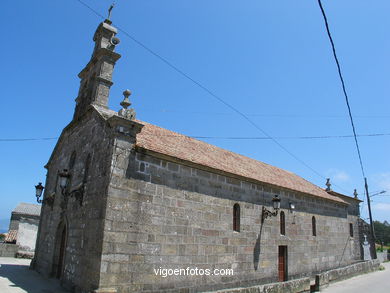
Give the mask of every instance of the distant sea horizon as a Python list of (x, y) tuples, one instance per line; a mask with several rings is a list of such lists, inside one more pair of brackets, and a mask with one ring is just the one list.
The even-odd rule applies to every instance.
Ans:
[(0, 233), (4, 233), (8, 232), (9, 223), (9, 219), (0, 219)]

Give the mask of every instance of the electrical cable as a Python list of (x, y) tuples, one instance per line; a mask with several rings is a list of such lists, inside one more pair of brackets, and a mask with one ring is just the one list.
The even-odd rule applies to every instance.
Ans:
[[(246, 113), (247, 116), (254, 117), (265, 117), (288, 118), (338, 118), (343, 119), (349, 115), (329, 115), (315, 114), (311, 115), (289, 114), (250, 114)], [(152, 112), (173, 113), (177, 113), (185, 115), (208, 115), (206, 116), (214, 115), (212, 116), (219, 115), (231, 115), (234, 113), (220, 112), (206, 112), (194, 111), (188, 112), (190, 111), (176, 110), (167, 109), (155, 110), (151, 110), (143, 110), (143, 112)], [(390, 118), (390, 115), (354, 115), (354, 117), (363, 118)]]
[[(275, 139), (292, 140), (307, 140), (326, 139), (349, 138), (353, 138), (353, 135), (330, 135), (326, 136), (286, 136), (274, 137)], [(188, 137), (196, 139), (212, 139), (235, 140), (269, 140), (272, 138), (266, 136), (260, 137), (241, 137), (207, 136), (200, 136), (184, 135), (184, 137)], [(60, 138), (58, 137), (48, 137), (46, 138), (0, 138), (0, 142), (10, 142), (29, 141), (33, 141), (52, 140)], [(356, 135), (359, 137), (373, 137), (390, 136), (390, 133), (376, 133), (374, 134), (368, 134)], [(177, 135), (171, 134), (173, 135), (154, 135), (152, 136), (165, 137), (183, 137), (183, 135)], [(143, 135), (148, 135), (147, 133)]]
[(337, 67), (339, 76), (342, 86), (342, 88), (348, 110), (348, 112), (353, 132), (354, 136), (355, 143), (359, 159), (361, 171), (364, 179), (365, 178), (366, 178), (362, 160), (362, 158), (357, 138), (356, 131), (353, 118), (348, 96), (344, 80), (342, 73), (340, 64), (337, 56), (334, 42), (330, 31), (328, 22), (324, 8), (323, 8), (321, 0), (318, 0), (319, 7), (320, 7), (325, 24), (328, 37), (331, 44), (333, 54)]
[[(323, 8), (321, 0), (317, 0), (325, 23), (325, 24), (328, 37), (331, 44), (333, 54), (337, 67), (339, 76), (342, 86), (342, 88), (348, 110), (349, 117), (353, 132), (356, 148), (358, 155), (360, 166), (364, 182), (365, 193), (367, 198), (367, 203), (370, 221), (370, 225), (371, 233), (375, 242), (375, 234), (372, 215), (370, 199), (367, 178), (365, 174), (361, 153), (356, 133), (356, 130), (353, 118), (348, 96), (339, 61), (337, 56), (334, 42), (330, 31), (329, 26), (324, 8)], [(376, 258), (376, 253), (374, 250), (374, 258)]]
[(0, 139), (0, 142), (13, 142), (30, 141), (37, 141), (50, 140), (54, 140), (60, 138), (58, 137), (51, 137), (49, 138), (4, 138)]

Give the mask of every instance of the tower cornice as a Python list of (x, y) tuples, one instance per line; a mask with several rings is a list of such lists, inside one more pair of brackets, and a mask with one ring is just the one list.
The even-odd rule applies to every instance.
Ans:
[(88, 63), (84, 68), (77, 76), (81, 79), (85, 78), (87, 73), (91, 71), (91, 68), (95, 67), (99, 60), (100, 60), (105, 57), (107, 58), (107, 61), (110, 61), (115, 64), (118, 59), (122, 58), (120, 54), (105, 48), (99, 48), (94, 55)]
[(76, 107), (73, 119), (77, 120), (87, 112), (89, 106), (95, 105), (108, 108), (108, 103), (110, 88), (113, 85), (112, 78), (113, 71), (117, 60), (122, 56), (114, 51), (120, 40), (115, 37), (117, 29), (111, 25), (111, 21), (107, 19), (98, 26), (94, 35), (93, 39), (95, 43), (94, 49), (91, 58), (87, 64), (78, 75), (81, 80), (78, 95), (76, 99)]

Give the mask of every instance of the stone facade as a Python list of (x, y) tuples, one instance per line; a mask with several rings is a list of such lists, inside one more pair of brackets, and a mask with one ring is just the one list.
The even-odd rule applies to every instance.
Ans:
[[(270, 186), (263, 184), (248, 182), (241, 178), (231, 177), (178, 163), (140, 152), (128, 153), (131, 146), (122, 140), (118, 140), (116, 150), (120, 162), (113, 166), (114, 174), (108, 190), (105, 234), (110, 237), (104, 237), (102, 262), (101, 283), (102, 287), (116, 284), (127, 293), (129, 281), (133, 280), (132, 291), (174, 289), (193, 287), (198, 291), (263, 283), (274, 282), (278, 280), (278, 247), (282, 245), (288, 248), (288, 278), (299, 278), (360, 260), (359, 237), (350, 237), (349, 224), (353, 223), (354, 234), (358, 236), (357, 214), (349, 214), (347, 206)], [(186, 267), (232, 269), (236, 275), (227, 277), (199, 278), (181, 276), (164, 278), (153, 273), (153, 268), (161, 267), (174, 269)], [(286, 215), (286, 235), (280, 235), (280, 217), (268, 219), (261, 223), (262, 205), (270, 207), (273, 194), (280, 194), (282, 203), (281, 209)], [(241, 232), (233, 231), (232, 224), (233, 206), (237, 202), (241, 208)], [(312, 216), (316, 216), (317, 236), (312, 236)], [(292, 213), (289, 208), (289, 202), (294, 203), (296, 208)]]
[[(94, 112), (89, 111), (79, 123), (71, 123), (63, 132), (50, 161), (46, 167), (48, 171), (46, 180), (45, 197), (51, 194), (55, 194), (55, 199), (53, 207), (43, 204), (42, 217), (38, 239), (36, 255), (34, 262), (35, 269), (47, 276), (58, 276), (58, 267), (61, 231), (66, 226), (66, 250), (63, 262), (63, 273), (61, 277), (66, 287), (71, 288), (77, 286), (83, 288), (84, 292), (89, 292), (99, 286), (99, 277), (104, 221), (105, 216), (106, 192), (110, 164), (107, 160), (111, 155), (111, 141), (104, 125)], [(91, 158), (88, 177), (86, 181), (82, 205), (74, 198), (70, 198), (66, 201), (61, 192), (58, 182), (58, 171), (68, 167), (72, 174), (69, 188), (70, 192), (81, 184), (85, 175), (87, 158), (90, 154)], [(76, 153), (73, 167), (70, 166), (70, 159), (73, 153)]]
[[(171, 133), (159, 140), (154, 126), (134, 119), (134, 115), (121, 115), (106, 108), (113, 68), (119, 56), (108, 41), (117, 31), (110, 26), (100, 25), (94, 39), (97, 44), (92, 59), (107, 60), (108, 63), (90, 62), (80, 76), (82, 80), (73, 121), (64, 129), (48, 163), (44, 198), (54, 197), (54, 205), (45, 203), (42, 210), (36, 255), (32, 266), (44, 275), (60, 278), (65, 286), (76, 292), (198, 292), (275, 282), (280, 279), (280, 247), (286, 251), (284, 278), (288, 280), (309, 277), (321, 272), (356, 262), (361, 259), (358, 221), (359, 215), (359, 201), (352, 198), (342, 199), (343, 195), (329, 193), (291, 173), (188, 138)], [(170, 276), (164, 277), (155, 273), (158, 269), (186, 270), (187, 268), (201, 270), (233, 270), (234, 275)], [(262, 220), (263, 208), (271, 209), (275, 193), (282, 199), (278, 215)], [(233, 206), (239, 204), (239, 230), (233, 230)], [(66, 188), (62, 188), (59, 176), (65, 168), (70, 175)], [(244, 172), (246, 164), (251, 164), (256, 176)], [(194, 147), (193, 157), (189, 158), (185, 145)], [(285, 220), (285, 233), (281, 233), (282, 212)], [(195, 153), (199, 146), (207, 151)], [(176, 141), (170, 140), (170, 136), (176, 136)], [(222, 160), (214, 160), (218, 155)]]

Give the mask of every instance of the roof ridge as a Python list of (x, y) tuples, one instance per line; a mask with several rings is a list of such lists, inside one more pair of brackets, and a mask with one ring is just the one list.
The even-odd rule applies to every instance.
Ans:
[[(188, 136), (183, 134), (154, 125), (140, 120), (135, 120), (145, 126), (137, 136), (137, 146), (151, 150), (160, 153), (185, 160), (229, 173), (249, 178), (261, 182), (316, 196), (328, 199), (333, 201), (344, 202), (342, 200), (329, 195), (320, 187), (298, 175), (292, 172), (249, 157), (208, 143)], [(251, 172), (243, 172), (224, 169), (223, 164), (208, 164), (201, 161), (203, 160), (198, 158), (193, 154), (179, 154), (180, 151), (175, 144), (181, 145), (178, 141), (172, 141), (176, 138), (184, 138), (188, 139), (188, 143), (194, 143), (198, 145), (198, 155), (202, 155), (202, 152), (209, 151), (222, 152), (222, 155), (232, 157), (230, 158), (223, 158), (217, 163), (224, 163), (224, 159), (239, 160), (243, 160), (249, 163), (255, 163), (256, 166), (251, 166), (259, 172), (266, 171), (269, 173), (282, 173), (280, 174), (267, 174), (261, 179)], [(301, 181), (297, 186), (293, 187), (294, 183), (288, 181)], [(170, 144), (176, 148), (170, 151), (167, 137)], [(155, 132), (160, 132), (173, 135), (159, 135)], [(158, 148), (157, 144), (164, 144), (165, 148)], [(265, 179), (269, 176), (268, 180)]]
[[(137, 119), (133, 120), (145, 126), (141, 128), (141, 132), (137, 134), (136, 145), (141, 148), (192, 163), (249, 179), (294, 191), (341, 203), (345, 203), (345, 201), (329, 194), (320, 187), (298, 175), (292, 172), (249, 157), (208, 143), (168, 129)], [(119, 115), (115, 111), (98, 107), (94, 107), (104, 119)]]

